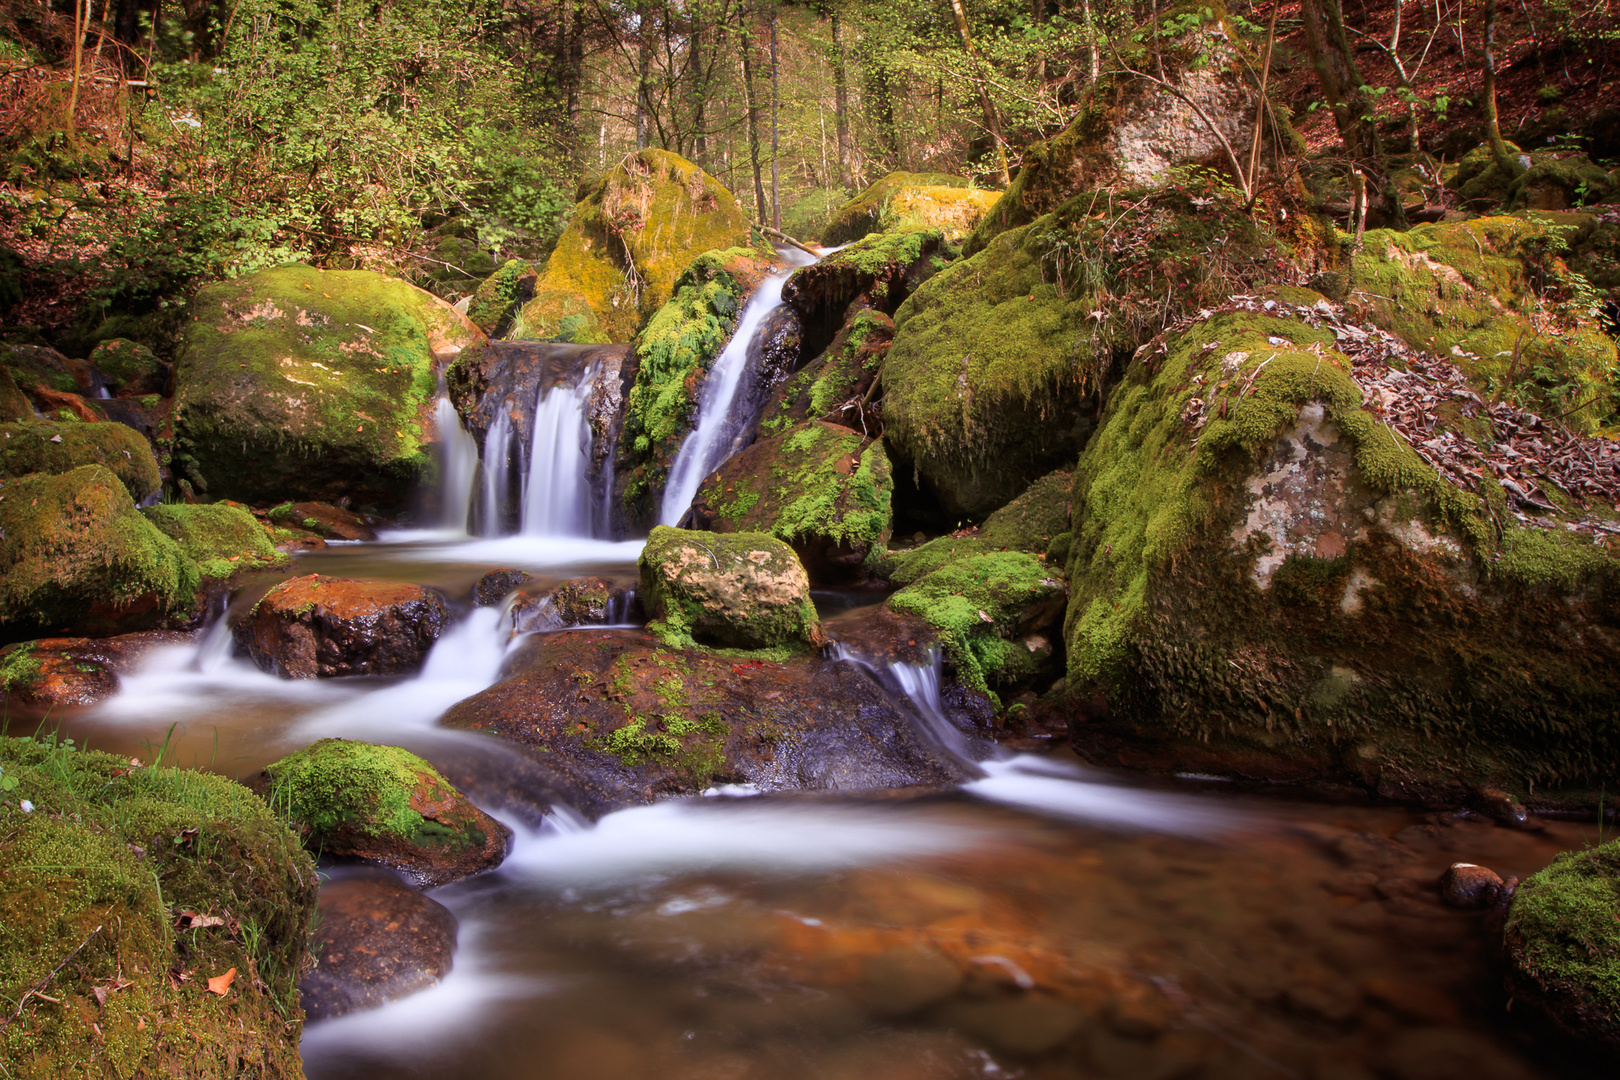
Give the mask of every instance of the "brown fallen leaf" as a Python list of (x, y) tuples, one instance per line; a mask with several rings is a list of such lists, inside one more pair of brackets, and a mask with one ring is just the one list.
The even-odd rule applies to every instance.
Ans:
[(208, 992), (224, 996), (227, 993), (236, 975), (236, 969), (233, 967), (224, 974), (207, 979), (207, 988)]

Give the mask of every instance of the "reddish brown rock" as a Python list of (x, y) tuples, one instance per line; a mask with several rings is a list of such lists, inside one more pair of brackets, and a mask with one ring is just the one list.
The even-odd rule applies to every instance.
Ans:
[(234, 630), (237, 641), (262, 669), (294, 678), (397, 674), (418, 670), (430, 648), (451, 620), (446, 604), (435, 592), (415, 584), (348, 580), (312, 574), (288, 580), (269, 591)]
[(298, 984), (307, 1020), (321, 1020), (375, 1007), (434, 985), (450, 971), (457, 933), (457, 920), (448, 909), (383, 872), (371, 872), (328, 883), (320, 889), (318, 923), (311, 949), (317, 965)]
[(161, 646), (184, 644), (195, 641), (194, 633), (167, 631), (146, 631), (105, 638), (50, 638), (16, 644), (0, 650), (0, 710), (11, 716), (39, 716), (54, 709), (90, 705), (118, 691), (118, 677), (132, 672), (150, 649)]
[(269, 511), (269, 519), (276, 524), (313, 533), (325, 540), (356, 541), (373, 541), (378, 539), (373, 527), (375, 519), (355, 513), (343, 508), (315, 502), (298, 502), (276, 507)]
[(628, 610), (631, 596), (630, 590), (604, 577), (586, 577), (570, 580), (545, 593), (521, 595), (513, 606), (512, 615), (514, 628), (522, 632), (545, 632), (586, 625), (605, 625), (621, 620)]
[(1492, 870), (1475, 864), (1458, 862), (1451, 865), (1440, 878), (1439, 887), (1441, 898), (1448, 906), (1466, 909), (1485, 908), (1500, 896), (1504, 885), (1503, 879)]

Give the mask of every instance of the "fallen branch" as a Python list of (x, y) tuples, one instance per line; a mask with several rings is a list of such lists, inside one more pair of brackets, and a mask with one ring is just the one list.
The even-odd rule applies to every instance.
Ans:
[(763, 235), (803, 251), (813, 256), (820, 257), (819, 252), (796, 239), (776, 229), (762, 225), (757, 226)]
[(82, 943), (69, 954), (49, 973), (37, 982), (21, 996), (14, 1012), (4, 1023), (0, 1023), (0, 1033), (4, 1032), (10, 1025), (20, 1017), (30, 997), (40, 997), (59, 1005), (59, 1000), (48, 997), (41, 992), (45, 986), (59, 974), (62, 970), (104, 928), (99, 924), (86, 938)]

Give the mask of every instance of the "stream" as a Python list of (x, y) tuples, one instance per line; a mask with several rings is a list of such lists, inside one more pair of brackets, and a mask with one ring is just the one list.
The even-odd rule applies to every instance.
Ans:
[[(234, 653), (225, 612), (194, 643), (155, 651), (112, 699), (58, 719), (79, 744), (246, 777), (319, 738), (335, 736), (399, 744), (430, 760), (515, 833), (514, 850), (500, 869), (432, 892), (460, 920), (454, 969), (440, 985), (378, 1009), (309, 1024), (302, 1043), (311, 1078), (819, 1080), (981, 1077), (1259, 1078), (1444, 1080), (1582, 1075), (1508, 1020), (1481, 914), (1442, 907), (1433, 884), (1449, 863), (1469, 860), (1521, 878), (1597, 838), (1597, 826), (1555, 821), (1509, 830), (1478, 816), (1250, 789), (1197, 777), (1145, 779), (1092, 768), (1066, 752), (1012, 754), (955, 727), (943, 713), (940, 663), (878, 664), (835, 642), (829, 660), (861, 669), (907, 713), (923, 737), (973, 776), (957, 787), (870, 793), (766, 792), (740, 787), (615, 811), (592, 821), (543, 791), (525, 797), (525, 756), (495, 738), (440, 729), (435, 722), (451, 705), (494, 684), (517, 641), (505, 608), (470, 606), (471, 586), (490, 569), (521, 568), (542, 584), (594, 574), (631, 587), (642, 542), (604, 539), (602, 496), (583, 480), (591, 435), (583, 419), (592, 371), (539, 395), (533, 448), (512, 447), (503, 423), (488, 438), (507, 452), (485, 462), (448, 410), (442, 527), (387, 533), (376, 543), (336, 544), (297, 557), (293, 572), (428, 583), (450, 596), (459, 614), (415, 677), (302, 680), (276, 678)], [(678, 522), (700, 481), (743, 439), (725, 413), (746, 364), (747, 336), (778, 301), (784, 275), (768, 280), (739, 319), (741, 341), (680, 456), (660, 518)], [(469, 536), (471, 523), (516, 521), (512, 535)], [(238, 611), (280, 577), (238, 595)]]

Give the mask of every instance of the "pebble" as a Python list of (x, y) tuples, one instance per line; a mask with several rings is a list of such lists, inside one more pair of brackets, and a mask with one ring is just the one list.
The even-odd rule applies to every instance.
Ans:
[(1504, 884), (1502, 878), (1492, 870), (1475, 864), (1459, 862), (1451, 865), (1442, 875), (1439, 882), (1439, 890), (1442, 901), (1449, 906), (1462, 909), (1477, 909), (1486, 907), (1499, 896)]

